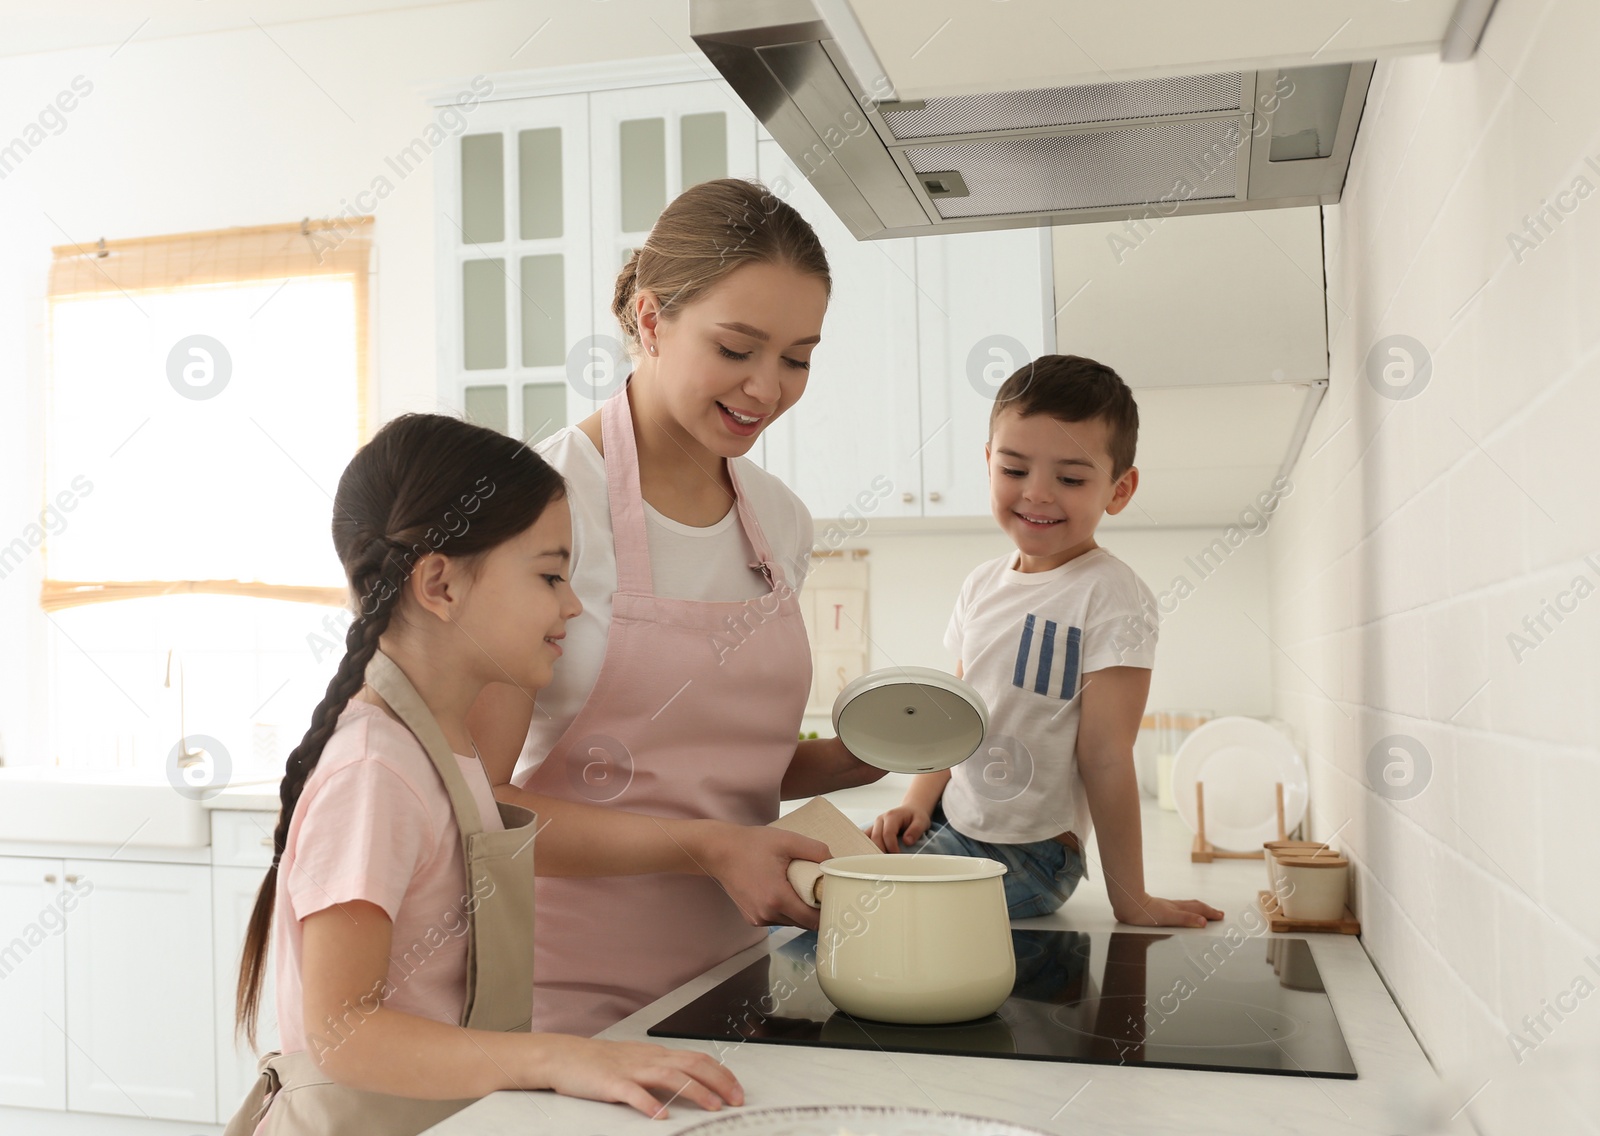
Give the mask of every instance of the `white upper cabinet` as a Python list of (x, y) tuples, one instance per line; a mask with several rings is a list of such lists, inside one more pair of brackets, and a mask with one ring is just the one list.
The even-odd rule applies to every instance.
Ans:
[(721, 79), (618, 86), (613, 78), (588, 91), (513, 98), (482, 105), (440, 176), (439, 254), (441, 290), (441, 401), (487, 424), (533, 441), (591, 413), (631, 369), (611, 309), (616, 276), (630, 251), (642, 244), (666, 204), (691, 184), (722, 177), (757, 178), (809, 220), (826, 249), (833, 279), (830, 302), (804, 397), (760, 438), (749, 457), (779, 475), (820, 519), (862, 514), (880, 517), (979, 516), (988, 514), (982, 454), (994, 386), (1025, 360), (1053, 348), (1049, 243), (1043, 230), (858, 242), (778, 145)]
[(720, 81), (696, 82), (597, 92), (589, 96), (593, 254), (596, 280), (594, 326), (609, 331), (614, 323), (611, 313), (612, 283), (630, 251), (642, 244), (666, 204), (691, 185), (726, 177), (751, 178), (757, 176), (755, 119)]
[[(578, 380), (578, 385), (592, 388), (602, 401), (631, 370), (612, 308), (616, 277), (632, 250), (641, 246), (666, 205), (688, 187), (708, 180), (757, 177), (756, 120), (720, 81), (699, 81), (594, 92), (588, 98), (593, 285), (587, 298), (594, 339), (584, 358), (591, 371)], [(765, 440), (759, 438), (747, 456), (761, 465), (764, 459)]]
[(440, 402), (463, 410), (472, 420), (534, 443), (593, 411), (593, 401), (580, 385), (568, 383), (570, 357), (587, 350), (592, 332), (590, 298), (592, 291), (587, 95), (567, 95), (481, 104), (473, 111), (471, 132), (454, 141), (451, 160), (439, 162), (437, 219), (440, 310)]
[(1164, 219), (1157, 215), (1140, 223), (1060, 226), (1053, 231), (1061, 311), (1057, 327), (1064, 350), (1106, 361), (1135, 389), (1306, 383), (1328, 378), (1328, 364), (1320, 209), (1309, 207)]
[(811, 224), (827, 252), (832, 283), (821, 341), (813, 351), (806, 394), (767, 430), (767, 467), (798, 494), (815, 517), (840, 517), (852, 508), (863, 515), (920, 516), (922, 427), (919, 400), (915, 245), (909, 241), (857, 242), (774, 141), (760, 143), (761, 179)]
[(755, 120), (721, 82), (697, 81), (488, 101), (473, 110), (472, 131), (453, 142), (452, 160), (440, 163), (438, 237), (441, 402), (484, 424), (533, 443), (591, 414), (632, 369), (610, 310), (616, 276), (629, 250), (641, 244), (664, 206), (687, 186), (721, 177), (755, 177)]
[(991, 232), (916, 237), (918, 273), (918, 343), (920, 356), (924, 516), (933, 517), (989, 515), (988, 479), (984, 453), (994, 396), (1004, 379), (1034, 358), (1056, 350), (1051, 306), (1052, 290), (1049, 229), (1015, 229)]
[(855, 512), (885, 517), (952, 517), (988, 515), (988, 497), (983, 452), (994, 391), (1010, 372), (1053, 347), (1048, 232), (1036, 229), (871, 241), (857, 241), (774, 141), (761, 142), (762, 177), (773, 187), (787, 187), (786, 197), (816, 229), (828, 252), (834, 287), (805, 397), (768, 431), (769, 468), (780, 475), (819, 518), (840, 517)]

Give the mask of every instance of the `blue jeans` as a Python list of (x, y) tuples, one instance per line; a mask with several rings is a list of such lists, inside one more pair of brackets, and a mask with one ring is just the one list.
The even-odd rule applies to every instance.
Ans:
[(940, 803), (935, 805), (929, 832), (904, 851), (988, 858), (1004, 864), (1008, 870), (1003, 879), (1009, 918), (1018, 919), (1046, 915), (1061, 907), (1087, 872), (1081, 853), (1051, 838), (1026, 844), (994, 844), (969, 838), (949, 824)]

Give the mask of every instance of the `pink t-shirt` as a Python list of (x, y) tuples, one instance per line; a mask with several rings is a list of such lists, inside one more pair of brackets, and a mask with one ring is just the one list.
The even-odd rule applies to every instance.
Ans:
[[(459, 831), (443, 781), (421, 744), (407, 728), (373, 704), (353, 699), (345, 708), (296, 805), (277, 879), (274, 939), (277, 1009), (282, 1053), (339, 1045), (381, 1001), (386, 1008), (453, 1024), (459, 1023), (466, 1001), (467, 914), (473, 904)], [(333, 905), (361, 899), (384, 909), (394, 925), (387, 985), (361, 995), (339, 1018), (306, 1026), (302, 1019), (302, 920)], [(488, 830), (504, 829), (486, 774), (475, 758), (455, 754)]]

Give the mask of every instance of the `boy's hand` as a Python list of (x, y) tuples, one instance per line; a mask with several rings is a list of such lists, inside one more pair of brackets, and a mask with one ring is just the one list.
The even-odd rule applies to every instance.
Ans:
[(931, 811), (903, 805), (894, 808), (876, 818), (867, 833), (879, 849), (887, 853), (901, 852), (901, 843), (908, 847), (922, 837), (931, 825)]
[(1131, 900), (1125, 903), (1113, 905), (1113, 912), (1118, 921), (1137, 926), (1186, 927), (1205, 927), (1209, 921), (1221, 920), (1225, 913), (1199, 900), (1186, 900), (1176, 901), (1145, 895), (1142, 900)]

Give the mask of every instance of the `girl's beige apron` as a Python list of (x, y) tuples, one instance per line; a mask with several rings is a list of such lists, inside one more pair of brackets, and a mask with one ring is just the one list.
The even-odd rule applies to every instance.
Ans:
[[(534, 814), (518, 805), (497, 803), (505, 831), (485, 831), (475, 801), (452, 752), (431, 713), (399, 667), (380, 650), (368, 665), (365, 679), (421, 742), (446, 785), (463, 843), (471, 901), (467, 905), (467, 999), (461, 1024), (467, 1028), (506, 1032), (528, 1032), (533, 988)], [(354, 1089), (335, 1083), (319, 1069), (308, 1051), (266, 1054), (260, 1062), (260, 1076), (224, 1132), (226, 1136), (252, 1136), (265, 1115), (261, 1136), (329, 1136), (358, 1133), (362, 1136), (414, 1136), (470, 1104), (471, 1100), (420, 1100)]]
[[(602, 668), (586, 703), (523, 787), (534, 793), (664, 818), (711, 818), (752, 827), (777, 819), (781, 781), (794, 755), (812, 673), (807, 631), (786, 566), (777, 562), (740, 482), (736, 462), (727, 463), (739, 521), (769, 590), (748, 601), (698, 601), (658, 596), (654, 589), (632, 415), (626, 386), (601, 406), (602, 439), (618, 579)], [(765, 928), (751, 925), (715, 879), (698, 875), (665, 873), (601, 878), (539, 877), (534, 1029), (592, 1035), (766, 936)]]

